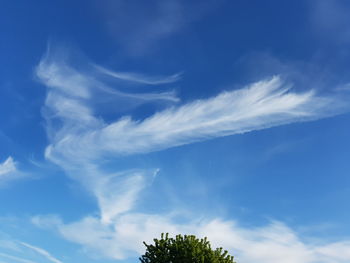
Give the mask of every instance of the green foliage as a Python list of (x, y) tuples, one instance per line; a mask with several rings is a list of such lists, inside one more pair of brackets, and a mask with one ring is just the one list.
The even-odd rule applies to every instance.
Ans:
[(154, 239), (154, 244), (149, 245), (144, 242), (146, 249), (146, 253), (139, 259), (143, 263), (235, 263), (233, 260), (233, 256), (228, 255), (228, 252), (223, 250), (222, 248), (217, 248), (216, 250), (212, 250), (209, 242), (206, 238), (198, 240), (194, 235), (177, 235), (175, 239), (173, 238), (169, 238), (168, 234), (161, 234), (161, 240)]

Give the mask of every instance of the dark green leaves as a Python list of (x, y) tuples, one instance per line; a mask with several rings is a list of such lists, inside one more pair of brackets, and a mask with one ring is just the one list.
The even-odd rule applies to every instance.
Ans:
[(169, 238), (169, 234), (161, 234), (161, 239), (154, 239), (154, 245), (149, 245), (144, 242), (146, 249), (146, 253), (140, 259), (141, 263), (234, 263), (233, 256), (228, 255), (228, 251), (223, 251), (222, 247), (215, 250), (212, 250), (209, 242), (207, 238), (199, 239), (192, 235), (178, 235), (174, 238)]

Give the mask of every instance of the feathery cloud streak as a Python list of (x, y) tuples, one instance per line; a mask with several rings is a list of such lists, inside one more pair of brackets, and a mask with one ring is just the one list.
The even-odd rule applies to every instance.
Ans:
[(177, 107), (172, 107), (140, 121), (125, 117), (115, 122), (107, 124), (94, 116), (92, 111), (81, 98), (71, 98), (69, 94), (59, 94), (53, 91), (48, 94), (46, 107), (53, 112), (52, 116), (58, 117), (64, 124), (63, 128), (58, 132), (54, 141), (47, 149), (47, 157), (55, 160), (62, 153), (68, 157), (91, 158), (99, 157), (106, 153), (117, 156), (151, 152), (195, 142), (211, 138), (242, 133), (294, 122), (321, 118), (333, 114), (338, 111), (337, 106), (331, 106), (335, 100), (331, 98), (316, 96), (313, 91), (297, 94), (289, 91), (289, 84), (285, 84), (278, 76), (255, 83), (243, 89), (221, 93), (217, 96), (206, 100), (200, 100)]
[(0, 163), (0, 178), (15, 172), (17, 171), (16, 165), (12, 157), (10, 156), (2, 163)]
[(54, 257), (47, 251), (43, 249), (29, 244), (24, 242), (20, 242), (20, 244), (30, 249), (43, 256), (48, 260), (55, 263), (61, 263), (63, 262)]
[(162, 77), (151, 77), (140, 74), (133, 73), (129, 72), (115, 72), (113, 71), (97, 65), (95, 65), (95, 68), (99, 70), (100, 72), (117, 79), (136, 82), (142, 84), (152, 85), (156, 85), (172, 83), (178, 81), (181, 77), (181, 73), (177, 73), (170, 76)]
[(37, 262), (44, 262), (63, 263), (53, 256), (47, 251), (44, 249), (24, 242), (8, 239), (6, 240), (0, 240), (0, 259), (4, 258), (16, 262), (32, 263)]
[(129, 100), (128, 103), (144, 103), (150, 101), (161, 101), (178, 102), (179, 100), (173, 91), (148, 93), (141, 93), (133, 92), (129, 89), (130, 85), (143, 84), (151, 85), (155, 86), (159, 84), (170, 84), (180, 79), (180, 74), (175, 74), (171, 76), (159, 77), (147, 77), (136, 73), (114, 72), (94, 64), (84, 57), (71, 63), (73, 52), (69, 52), (67, 49), (49, 45), (46, 53), (37, 67), (36, 74), (39, 80), (52, 90), (62, 93), (69, 97), (79, 98), (87, 100), (91, 100), (94, 95), (107, 97), (105, 95), (112, 96), (114, 100), (119, 99)]
[(6, 184), (10, 181), (25, 177), (29, 175), (29, 174), (23, 172), (18, 169), (18, 163), (15, 161), (14, 160), (12, 156), (10, 156), (2, 163), (0, 163), (0, 186), (4, 184)]

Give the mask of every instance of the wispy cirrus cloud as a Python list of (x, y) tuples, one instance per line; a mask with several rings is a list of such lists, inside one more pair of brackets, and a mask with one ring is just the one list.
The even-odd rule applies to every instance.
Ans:
[(4, 259), (7, 260), (11, 260), (11, 262), (36, 263), (34, 262), (45, 262), (62, 263), (62, 261), (51, 255), (48, 251), (44, 249), (21, 241), (7, 239), (5, 240), (0, 240), (0, 260)]
[(16, 172), (17, 172), (16, 164), (11, 156), (10, 156), (2, 163), (0, 163), (0, 178), (3, 177), (7, 176)]
[(117, 79), (135, 82), (137, 83), (151, 85), (157, 85), (164, 84), (173, 83), (181, 79), (181, 73), (177, 73), (170, 76), (162, 77), (146, 76), (142, 74), (129, 72), (116, 72), (97, 65), (95, 65), (96, 70), (97, 69), (102, 73), (115, 78)]
[[(97, 171), (91, 175), (88, 187), (93, 193), (97, 199), (100, 211), (101, 221), (106, 224), (113, 223), (113, 220), (121, 214), (127, 212), (134, 207), (138, 199), (140, 191), (144, 189), (148, 181), (151, 181), (153, 177), (158, 173), (158, 169), (149, 170), (137, 169), (120, 172), (112, 174), (105, 173), (101, 171)], [(96, 174), (100, 177), (95, 178)]]
[(130, 89), (130, 85), (145, 84), (156, 86), (160, 84), (170, 84), (179, 80), (182, 74), (175, 74), (170, 76), (156, 77), (147, 77), (141, 74), (135, 73), (115, 72), (92, 63), (86, 58), (82, 56), (73, 63), (71, 61), (75, 55), (73, 51), (66, 48), (49, 45), (46, 53), (37, 67), (36, 72), (37, 78), (53, 91), (61, 93), (69, 97), (84, 99), (86, 104), (91, 99), (105, 102), (112, 97), (114, 101), (118, 100), (121, 105), (122, 99), (130, 104), (137, 105), (144, 103), (158, 101), (178, 102), (179, 100), (173, 90), (152, 92), (138, 92), (133, 89)]
[[(222, 93), (210, 99), (196, 101), (177, 107), (173, 107), (157, 113), (143, 120), (133, 120), (129, 117), (124, 117), (115, 122), (107, 124), (99, 121), (91, 114), (91, 110), (85, 107), (82, 102), (53, 94), (49, 94), (47, 106), (55, 111), (63, 117), (66, 124), (76, 115), (80, 116), (78, 122), (86, 121), (83, 125), (92, 127), (82, 132), (73, 132), (63, 138), (57, 137), (57, 141), (48, 147), (46, 153), (48, 158), (55, 159), (55, 154), (63, 152), (67, 154), (71, 153), (86, 158), (94, 158), (107, 153), (116, 156), (155, 151), (217, 137), (243, 133), (289, 123), (316, 119), (336, 114), (344, 110), (339, 103), (334, 104), (335, 98), (317, 96), (313, 91), (297, 94), (289, 91), (290, 85), (283, 82), (278, 76), (270, 79), (257, 82), (243, 89)], [(67, 103), (61, 103), (62, 99)]]
[(50, 254), (49, 252), (42, 248), (35, 246), (32, 245), (24, 242), (20, 242), (20, 244), (32, 250), (46, 258), (49, 261), (56, 263), (62, 263), (62, 261), (61, 261)]
[[(340, 96), (322, 96), (313, 90), (299, 93), (293, 92), (292, 85), (277, 76), (271, 77), (246, 86), (241, 89), (223, 92), (211, 98), (199, 100), (176, 106), (171, 106), (142, 119), (121, 116), (118, 120), (108, 121), (98, 114), (98, 105), (92, 103), (92, 98), (99, 100), (96, 96), (112, 90), (117, 93), (116, 98), (123, 96), (135, 100), (142, 100), (143, 94), (119, 93), (118, 87), (107, 86), (98, 78), (98, 74), (89, 74), (85, 71), (75, 69), (67, 59), (63, 62), (49, 49), (37, 68), (36, 73), (39, 80), (49, 88), (43, 111), (46, 119), (49, 142), (45, 152), (46, 158), (62, 167), (70, 177), (78, 181), (96, 198), (99, 211), (98, 216), (87, 216), (76, 222), (65, 223), (57, 217), (50, 223), (51, 218), (35, 217), (32, 222), (40, 226), (52, 226), (67, 240), (80, 244), (90, 251), (108, 258), (121, 259), (131, 256), (140, 251), (144, 239), (149, 240), (161, 232), (180, 233), (191, 233), (208, 236), (213, 241), (237, 252), (240, 258), (248, 262), (259, 260), (263, 262), (301, 262), (305, 263), (328, 262), (322, 260), (328, 256), (321, 251), (321, 247), (314, 244), (302, 242), (297, 233), (280, 223), (272, 222), (269, 226), (251, 230), (240, 227), (233, 221), (226, 221), (221, 219), (207, 220), (188, 219), (185, 223), (180, 224), (169, 214), (152, 214), (140, 213), (135, 210), (141, 191), (154, 176), (159, 169), (133, 169), (117, 172), (110, 172), (105, 166), (104, 160), (161, 150), (214, 138), (248, 132), (296, 122), (315, 120), (344, 112), (349, 108)], [(118, 75), (112, 77), (123, 80), (151, 85), (166, 83), (177, 79), (172, 76), (157, 80), (147, 77), (128, 73), (127, 77)], [(333, 253), (337, 249), (345, 249), (348, 243), (332, 243), (325, 246)], [(111, 71), (107, 71), (107, 75), (116, 74)], [(343, 262), (339, 257), (336, 262)], [(138, 81), (133, 80), (138, 76)]]
[(25, 177), (26, 176), (28, 176), (28, 174), (23, 172), (18, 169), (18, 163), (14, 160), (12, 156), (9, 156), (8, 158), (1, 163), (0, 164), (0, 186), (9, 182), (10, 181)]

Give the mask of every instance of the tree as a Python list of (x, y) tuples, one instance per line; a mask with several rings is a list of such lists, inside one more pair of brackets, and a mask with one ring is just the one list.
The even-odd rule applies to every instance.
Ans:
[(161, 239), (154, 239), (154, 244), (149, 245), (144, 242), (146, 248), (146, 252), (140, 259), (141, 263), (235, 263), (233, 260), (233, 256), (228, 255), (227, 251), (220, 248), (213, 250), (207, 238), (201, 239), (196, 238), (194, 235), (177, 235), (175, 239), (169, 237), (168, 233), (164, 235), (162, 232)]

